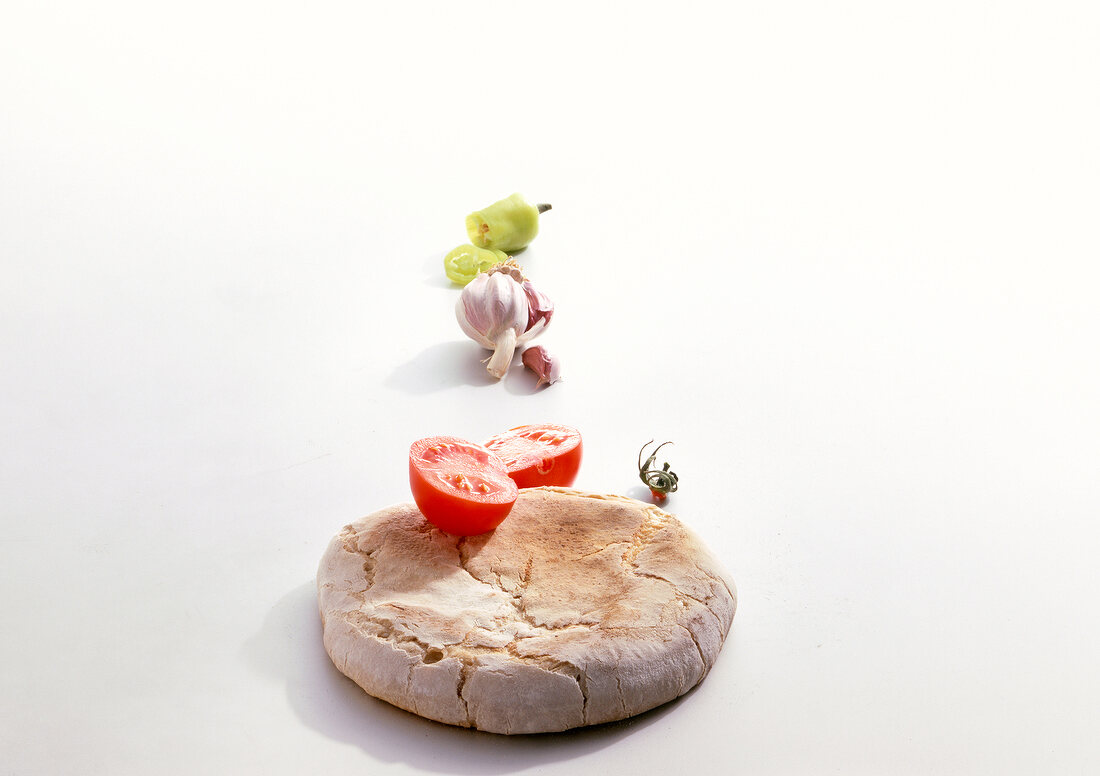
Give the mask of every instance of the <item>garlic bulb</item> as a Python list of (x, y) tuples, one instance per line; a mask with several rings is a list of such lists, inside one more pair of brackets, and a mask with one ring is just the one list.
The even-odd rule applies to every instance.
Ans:
[(456, 306), (456, 314), (460, 327), (471, 339), (494, 352), (488, 360), (487, 371), (499, 380), (509, 367), (516, 348), (541, 333), (550, 322), (554, 309), (553, 303), (524, 277), (518, 265), (513, 260), (493, 266), (488, 272), (478, 275), (464, 287)]

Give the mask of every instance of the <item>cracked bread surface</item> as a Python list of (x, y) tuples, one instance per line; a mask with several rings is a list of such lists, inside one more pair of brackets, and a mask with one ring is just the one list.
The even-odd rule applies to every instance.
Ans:
[(335, 666), (373, 696), (421, 716), (449, 724), (502, 734), (553, 732), (622, 719), (651, 709), (684, 694), (706, 676), (718, 655), (736, 610), (735, 588), (698, 538), (673, 516), (652, 505), (624, 497), (559, 488), (523, 489), (509, 517), (493, 532), (460, 538), (434, 529), (412, 503), (386, 508), (346, 526), (328, 545), (317, 576), (325, 647)]

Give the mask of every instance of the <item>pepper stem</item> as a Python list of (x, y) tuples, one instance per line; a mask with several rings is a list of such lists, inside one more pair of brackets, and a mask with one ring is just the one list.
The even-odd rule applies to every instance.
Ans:
[(552, 209), (552, 205), (545, 203), (541, 203), (536, 205), (539, 214), (541, 214)]

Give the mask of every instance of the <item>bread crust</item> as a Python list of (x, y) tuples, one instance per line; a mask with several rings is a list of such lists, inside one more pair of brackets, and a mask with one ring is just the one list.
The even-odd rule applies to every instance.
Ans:
[(414, 713), (440, 722), (503, 734), (552, 732), (622, 719), (645, 711), (682, 695), (706, 677), (720, 650), (736, 610), (736, 589), (697, 537), (673, 516), (652, 505), (624, 497), (560, 488), (523, 489), (509, 517), (494, 532), (463, 538), (443, 533), (426, 522), (413, 503), (389, 507), (348, 525), (329, 543), (317, 576), (325, 648), (336, 666), (369, 694)]

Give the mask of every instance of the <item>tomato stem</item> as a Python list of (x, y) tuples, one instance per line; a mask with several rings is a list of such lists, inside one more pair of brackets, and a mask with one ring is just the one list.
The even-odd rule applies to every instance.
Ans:
[(658, 451), (670, 442), (659, 444), (642, 464), (642, 457), (647, 447), (653, 443), (652, 439), (643, 445), (638, 455), (638, 469), (640, 478), (651, 490), (655, 498), (662, 501), (668, 493), (675, 492), (678, 488), (678, 477), (675, 472), (670, 471), (670, 464), (666, 462), (660, 470), (653, 468)]

